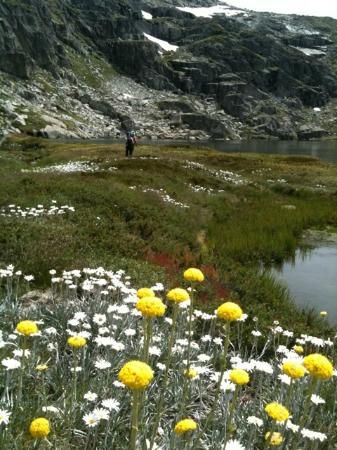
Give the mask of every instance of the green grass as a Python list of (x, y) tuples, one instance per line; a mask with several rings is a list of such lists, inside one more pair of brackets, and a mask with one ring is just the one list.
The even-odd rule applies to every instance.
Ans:
[[(177, 282), (177, 273), (187, 266), (200, 266), (206, 271), (208, 281), (204, 287), (205, 299), (210, 292), (215, 301), (202, 306), (211, 310), (221, 299), (231, 295), (237, 298), (252, 315), (255, 309), (262, 310), (265, 323), (275, 315), (275, 308), (281, 308), (280, 317), (296, 317), (294, 326), (313, 333), (317, 323), (306, 315), (293, 313), (295, 309), (287, 292), (272, 279), (260, 272), (261, 263), (279, 262), (295, 253), (303, 230), (313, 227), (337, 226), (337, 187), (336, 168), (311, 158), (221, 154), (207, 149), (149, 147), (140, 146), (135, 149), (136, 158), (125, 160), (123, 146), (85, 143), (62, 143), (36, 139), (17, 138), (7, 141), (0, 154), (0, 207), (10, 204), (24, 206), (50, 205), (52, 200), (57, 200), (58, 205), (67, 204), (75, 207), (76, 213), (60, 217), (45, 217), (33, 219), (0, 218), (0, 264), (12, 263), (37, 277), (37, 285), (46, 286), (49, 279), (48, 270), (52, 268), (59, 270), (98, 265), (118, 269), (121, 265), (136, 274), (140, 286), (152, 282), (160, 273), (160, 280), (174, 286)], [(71, 161), (90, 161), (105, 169), (114, 165), (118, 170), (89, 173), (29, 173), (20, 171)], [(233, 171), (247, 182), (243, 185), (234, 185), (214, 176), (214, 169)], [(142, 193), (143, 189), (162, 189), (174, 200), (190, 206), (185, 209), (164, 202), (156, 192)], [(189, 184), (198, 185), (222, 192), (211, 195), (190, 190)], [(208, 170), (185, 167), (186, 160), (203, 164)], [(325, 191), (312, 189), (317, 183), (325, 185)], [(140, 159), (139, 156), (160, 157), (159, 159)], [(267, 180), (287, 179), (287, 184)], [(292, 205), (293, 209), (284, 209), (284, 205)], [(138, 186), (133, 191), (129, 186)]]
[(102, 57), (96, 54), (81, 54), (68, 47), (66, 48), (66, 54), (71, 66), (73, 72), (79, 81), (93, 88), (98, 89), (104, 87), (104, 83), (112, 79), (116, 75), (116, 71), (111, 64)]

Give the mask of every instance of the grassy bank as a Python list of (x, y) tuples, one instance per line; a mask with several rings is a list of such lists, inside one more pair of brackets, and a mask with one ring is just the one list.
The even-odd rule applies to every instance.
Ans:
[[(266, 324), (278, 313), (280, 322), (293, 318), (295, 329), (313, 332), (320, 325), (312, 314), (296, 313), (286, 291), (267, 275), (260, 272), (261, 263), (273, 263), (293, 254), (303, 230), (313, 227), (337, 226), (337, 169), (312, 158), (224, 154), (205, 149), (137, 146), (135, 158), (126, 160), (121, 145), (81, 143), (61, 143), (34, 139), (16, 138), (6, 141), (0, 153), (0, 209), (4, 208), (0, 217), (0, 261), (2, 265), (11, 263), (36, 276), (36, 285), (43, 287), (49, 284), (49, 268), (58, 270), (97, 266), (126, 269), (140, 287), (160, 278), (170, 286), (175, 285), (177, 269), (194, 265), (202, 267), (209, 279), (199, 298), (206, 298), (204, 308), (212, 309), (221, 299), (232, 295), (241, 302), (249, 314), (259, 310)], [(48, 211), (53, 207), (69, 206), (75, 209), (61, 214), (43, 214), (36, 216), (34, 211), (25, 217), (18, 217), (17, 208), (38, 208), (38, 204)], [(79, 171), (69, 171), (69, 162), (76, 162)]]

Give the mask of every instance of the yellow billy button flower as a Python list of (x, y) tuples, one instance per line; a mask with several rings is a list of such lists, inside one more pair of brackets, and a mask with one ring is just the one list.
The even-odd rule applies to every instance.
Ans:
[(78, 336), (72, 336), (68, 338), (67, 342), (69, 346), (76, 349), (84, 347), (87, 343), (86, 339), (84, 337), (80, 336), (76, 335)]
[(283, 363), (282, 368), (283, 373), (284, 373), (293, 379), (295, 379), (302, 378), (305, 374), (305, 369), (301, 363), (297, 361), (292, 360), (288, 360)]
[(16, 331), (23, 335), (28, 336), (29, 336), (38, 332), (39, 330), (35, 322), (29, 320), (25, 320), (20, 322), (19, 322), (16, 327)]
[(36, 368), (37, 371), (44, 371), (48, 370), (48, 365), (46, 364), (39, 364), (41, 365), (37, 365)]
[(301, 354), (304, 352), (304, 348), (300, 345), (295, 345), (294, 344), (293, 349), (296, 353)]
[(138, 289), (137, 294), (138, 298), (149, 297), (155, 297), (155, 294), (153, 290), (149, 288), (143, 287), (145, 288), (142, 288)]
[(221, 305), (220, 305), (216, 311), (217, 316), (221, 319), (227, 321), (235, 321), (241, 318), (242, 314), (243, 314), (242, 310), (238, 304), (231, 302), (226, 302)]
[(229, 377), (230, 381), (237, 385), (244, 385), (248, 383), (249, 383), (250, 379), (248, 372), (242, 369), (234, 369), (230, 371)]
[(333, 367), (330, 361), (324, 356), (320, 354), (316, 353), (317, 354), (311, 354), (305, 357), (303, 361), (303, 365), (308, 371), (312, 377), (323, 380), (326, 380), (332, 377), (333, 373)]
[(133, 360), (126, 363), (119, 372), (118, 377), (121, 382), (125, 385), (131, 389), (136, 390), (143, 390), (149, 385), (153, 378), (153, 371), (150, 366), (143, 362), (137, 360)]
[(161, 299), (156, 297), (151, 296), (149, 297), (143, 297), (138, 300), (136, 304), (136, 309), (141, 312), (144, 317), (160, 317), (164, 315), (166, 310), (166, 306), (163, 303)]
[(169, 291), (166, 296), (167, 296), (167, 299), (175, 303), (180, 303), (185, 301), (189, 299), (189, 294), (185, 289), (179, 288), (174, 288)]
[(29, 430), (30, 435), (34, 438), (44, 438), (48, 436), (50, 432), (50, 425), (49, 421), (45, 418), (40, 417), (33, 420), (30, 425)]
[(265, 440), (272, 446), (278, 446), (283, 442), (283, 438), (280, 432), (267, 432), (265, 435)]
[(174, 430), (176, 434), (183, 434), (187, 432), (196, 430), (197, 428), (197, 423), (192, 419), (183, 419), (176, 424)]
[(185, 270), (183, 275), (185, 280), (187, 281), (194, 282), (200, 282), (204, 281), (204, 276), (201, 270), (196, 268), (190, 268), (186, 270)]
[(184, 376), (189, 379), (193, 379), (197, 377), (198, 373), (195, 369), (191, 368), (184, 370)]
[(268, 415), (269, 417), (278, 422), (283, 422), (287, 420), (289, 418), (290, 414), (287, 408), (283, 406), (283, 405), (276, 402), (268, 403), (265, 407), (265, 411)]

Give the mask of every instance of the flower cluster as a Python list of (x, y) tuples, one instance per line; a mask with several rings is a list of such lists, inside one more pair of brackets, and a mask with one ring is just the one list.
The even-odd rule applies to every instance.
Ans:
[(153, 297), (143, 297), (138, 300), (136, 304), (136, 306), (137, 310), (141, 312), (144, 317), (160, 317), (164, 315), (166, 310), (166, 307), (160, 298), (155, 297), (151, 296)]
[(39, 330), (38, 327), (34, 321), (26, 320), (19, 322), (16, 327), (16, 331), (21, 334), (25, 336), (29, 336), (38, 333)]
[[(0, 375), (4, 389), (0, 412), (0, 429), (3, 448), (11, 448), (14, 441), (21, 447), (51, 445), (58, 441), (65, 448), (98, 448), (105, 450), (121, 445), (133, 450), (139, 444), (147, 448), (167, 450), (171, 448), (218, 448), (230, 450), (284, 446), (303, 448), (334, 442), (334, 432), (320, 423), (323, 416), (333, 423), (337, 418), (333, 403), (327, 400), (334, 395), (334, 353), (335, 337), (325, 338), (296, 334), (276, 322), (268, 329), (258, 329), (258, 321), (247, 316), (239, 305), (232, 301), (222, 302), (212, 314), (195, 308), (205, 276), (199, 268), (190, 268), (184, 271), (182, 282), (189, 287), (166, 290), (162, 283), (138, 289), (133, 287), (131, 278), (122, 270), (115, 272), (101, 268), (63, 271), (50, 270), (52, 284), (47, 303), (28, 310), (20, 307), (20, 299), (16, 300), (18, 308), (13, 308), (16, 285), (24, 278), (23, 287), (28, 288), (34, 276), (24, 276), (12, 266), (0, 269), (0, 288), (7, 293), (3, 305), (4, 317), (12, 317), (0, 325)], [(252, 337), (251, 342), (241, 339), (244, 332)]]
[(41, 204), (37, 205), (37, 207), (23, 207), (16, 205), (12, 204), (5, 207), (0, 208), (0, 216), (9, 217), (26, 218), (30, 218), (46, 216), (60, 216), (70, 212), (75, 212), (75, 207), (67, 205), (57, 206), (54, 199), (51, 206), (47, 207)]
[(137, 361), (133, 360), (125, 364), (119, 372), (118, 377), (121, 382), (125, 385), (131, 389), (140, 390), (145, 389), (149, 385), (153, 378), (154, 374), (152, 369), (145, 363), (141, 361)]

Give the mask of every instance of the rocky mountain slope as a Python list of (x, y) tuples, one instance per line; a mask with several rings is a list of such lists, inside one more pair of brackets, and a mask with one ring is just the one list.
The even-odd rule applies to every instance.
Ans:
[(115, 137), (128, 128), (137, 128), (138, 134), (152, 138), (189, 138), (193, 139), (218, 138), (272, 137), (284, 139), (306, 139), (337, 134), (336, 106), (337, 88), (337, 21), (332, 19), (279, 15), (241, 10), (210, 0), (117, 0), (1, 0), (0, 5), (0, 128), (4, 134), (9, 131), (36, 133), (52, 137)]

